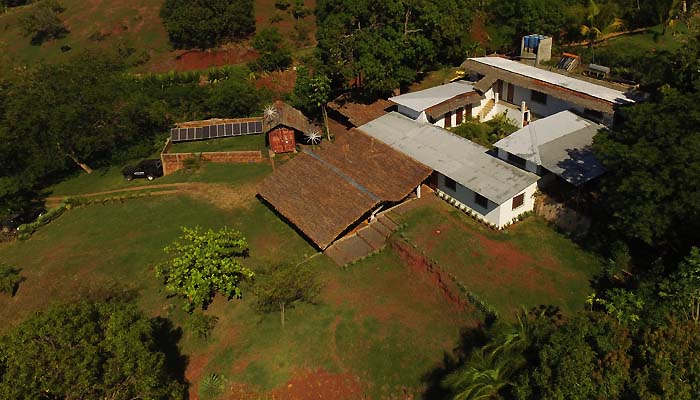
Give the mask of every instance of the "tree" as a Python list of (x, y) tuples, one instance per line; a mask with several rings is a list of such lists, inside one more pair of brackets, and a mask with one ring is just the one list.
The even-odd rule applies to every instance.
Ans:
[(580, 31), (583, 36), (587, 38), (592, 55), (592, 61), (595, 62), (595, 54), (594, 50), (595, 42), (601, 38), (611, 33), (621, 30), (624, 25), (624, 21), (619, 18), (615, 18), (602, 28), (599, 18), (601, 11), (597, 3), (592, 0), (589, 0), (589, 5), (587, 17), (586, 18), (589, 25), (581, 25)]
[(255, 31), (255, 22), (253, 4), (253, 0), (166, 0), (161, 8), (160, 15), (171, 42), (176, 48), (196, 48), (205, 49), (219, 45), (226, 41), (245, 38)]
[(19, 153), (8, 155), (21, 173), (17, 178), (37, 181), (66, 170), (70, 161), (89, 173), (93, 170), (89, 163), (105, 163), (113, 153), (141, 138), (143, 134), (163, 129), (164, 121), (157, 121), (158, 116), (150, 115), (151, 101), (135, 89), (135, 83), (124, 75), (124, 66), (115, 58), (99, 53), (83, 53), (65, 63), (40, 66), (18, 77), (8, 89), (5, 104), (4, 122), (5, 130), (0, 133)]
[(470, 6), (459, 0), (433, 0), (414, 2), (395, 0), (322, 0), (317, 3), (316, 12), (318, 25), (317, 38), (317, 53), (321, 63), (321, 73), (331, 79), (332, 87), (347, 88), (357, 84), (362, 90), (364, 96), (370, 99), (386, 95), (413, 82), (417, 74), (436, 64), (448, 64), (461, 62), (468, 42), (468, 26), (471, 21)]
[(0, 263), (0, 293), (6, 293), (13, 297), (17, 289), (22, 280), (21, 276), (19, 274), (19, 270), (11, 266)]
[(294, 106), (309, 116), (317, 116), (319, 110), (326, 126), (326, 131), (330, 141), (330, 134), (328, 128), (328, 121), (326, 109), (326, 105), (330, 99), (331, 87), (331, 80), (320, 72), (312, 76), (306, 67), (302, 66), (297, 69), (297, 76), (292, 96), (292, 102)]
[(270, 312), (276, 310), (280, 310), (280, 320), (283, 327), (285, 323), (285, 308), (299, 301), (309, 302), (313, 302), (320, 292), (321, 287), (317, 280), (316, 273), (309, 267), (304, 265), (296, 266), (289, 264), (282, 264), (271, 267), (257, 276), (253, 290), (256, 297), (256, 305), (257, 309), (263, 312)]
[(288, 46), (284, 43), (284, 39), (276, 27), (271, 27), (264, 29), (257, 33), (253, 39), (252, 44), (255, 49), (259, 53), (259, 57), (256, 61), (252, 62), (252, 67), (259, 71), (264, 71), (283, 70), (289, 67), (292, 62), (292, 58), (291, 51)]
[(267, 90), (263, 89), (258, 89), (246, 77), (238, 76), (231, 76), (226, 79), (219, 82), (213, 83), (210, 87), (209, 95), (205, 102), (206, 107), (212, 117), (228, 118), (245, 117), (249, 116), (260, 115), (264, 104), (268, 102), (271, 96)]
[(700, 323), (700, 249), (697, 247), (693, 247), (688, 255), (679, 265), (677, 270), (661, 283), (661, 289), (660, 296), (669, 300), (671, 304), (670, 308), (673, 313), (686, 320), (691, 320), (696, 324)]
[(211, 229), (204, 231), (200, 228), (190, 228), (182, 227), (183, 235), (171, 245), (166, 247), (164, 251), (173, 256), (170, 260), (156, 267), (156, 276), (163, 279), (167, 292), (187, 299), (184, 304), (186, 311), (191, 312), (196, 308), (206, 309), (212, 301), (215, 294), (220, 293), (229, 299), (242, 297), (240, 283), (244, 280), (253, 278), (254, 273), (242, 265), (241, 259), (247, 257), (248, 251), (248, 245), (246, 240), (240, 232), (227, 228), (216, 231)]
[(82, 301), (72, 304), (54, 306), (24, 321), (0, 338), (0, 397), (8, 399), (99, 399), (127, 400), (136, 398), (165, 399), (184, 398), (184, 388), (172, 373), (165, 354), (158, 339), (159, 325), (156, 320), (148, 319), (132, 304), (120, 302), (114, 303), (92, 303)]
[(59, 16), (66, 9), (56, 0), (42, 0), (35, 5), (28, 14), (23, 15), (19, 21), (25, 36), (31, 36), (31, 43), (35, 45), (39, 45), (46, 41), (63, 37), (69, 32)]
[(516, 391), (518, 398), (547, 399), (593, 399), (597, 398), (614, 399), (621, 395), (630, 379), (632, 337), (629, 331), (615, 320), (601, 313), (579, 312), (563, 325), (542, 331), (543, 335), (536, 335), (531, 338), (531, 344), (527, 350), (527, 366), (519, 373)]
[(602, 180), (602, 203), (606, 208), (606, 219), (614, 233), (631, 241), (640, 241), (653, 248), (667, 252), (685, 254), (691, 246), (700, 226), (700, 214), (697, 209), (697, 199), (700, 194), (700, 159), (696, 156), (700, 151), (700, 107), (694, 93), (683, 93), (666, 88), (654, 100), (623, 108), (616, 113), (617, 123), (612, 129), (601, 131), (594, 139), (594, 150), (607, 171)]
[(700, 398), (700, 325), (691, 321), (679, 321), (671, 319), (668, 323), (661, 326), (648, 328), (642, 334), (635, 351), (639, 370), (635, 371), (635, 380), (631, 391), (634, 395), (629, 398), (650, 399), (658, 400), (665, 399), (690, 400)]

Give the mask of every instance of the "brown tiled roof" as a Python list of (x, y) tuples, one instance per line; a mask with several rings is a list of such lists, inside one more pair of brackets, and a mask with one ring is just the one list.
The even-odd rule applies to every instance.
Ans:
[(364, 104), (355, 102), (349, 99), (349, 95), (342, 95), (327, 104), (328, 108), (337, 112), (347, 119), (353, 126), (358, 127), (385, 114), (387, 108), (391, 107), (395, 104), (387, 100), (379, 99), (370, 104)]
[(430, 175), (432, 170), (358, 130), (352, 130), (346, 135), (340, 136), (336, 142), (316, 152), (306, 151), (280, 167), (275, 173), (264, 180), (258, 188), (259, 195), (320, 248), (324, 249), (350, 227), (382, 202), (396, 202), (405, 198), (410, 192)]
[(294, 129), (303, 133), (307, 133), (313, 130), (319, 130), (316, 126), (310, 122), (306, 116), (302, 112), (282, 101), (277, 100), (273, 105), (277, 112), (276, 118), (269, 120), (263, 117), (263, 129), (264, 133), (267, 133), (278, 126), (283, 125)]
[(479, 103), (484, 97), (476, 91), (473, 91), (468, 93), (462, 94), (454, 97), (441, 103), (426, 109), (426, 114), (431, 117), (437, 119), (449, 111), (455, 110), (468, 104)]

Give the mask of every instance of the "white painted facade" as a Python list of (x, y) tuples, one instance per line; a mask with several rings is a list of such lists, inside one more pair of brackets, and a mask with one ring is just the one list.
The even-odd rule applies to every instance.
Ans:
[[(495, 106), (487, 115), (483, 116), (482, 121), (488, 121), (498, 114), (506, 111), (509, 118), (517, 122), (516, 126), (523, 128), (522, 118), (522, 105), (525, 104), (526, 109), (531, 111), (532, 115), (531, 119), (542, 118), (547, 117), (562, 111), (573, 110), (584, 115), (586, 111), (584, 107), (569, 102), (555, 97), (551, 95), (546, 95), (546, 104), (544, 104), (532, 99), (533, 95), (532, 90), (512, 84), (513, 88), (513, 96), (512, 101), (508, 101), (509, 82), (503, 81), (501, 93), (498, 93), (498, 83), (495, 83), (484, 95), (481, 106), (483, 106), (490, 101), (495, 101)], [(613, 121), (613, 115), (604, 113), (599, 122), (609, 126)], [(598, 119), (589, 114), (588, 118), (593, 119)]]
[(498, 229), (501, 229), (515, 222), (521, 214), (534, 210), (535, 198), (535, 192), (537, 188), (537, 182), (533, 183), (516, 196), (524, 194), (524, 203), (513, 210), (513, 197), (500, 205), (488, 199), (486, 208), (476, 203), (475, 199), (476, 197), (475, 192), (456, 182), (456, 191), (446, 185), (446, 180), (443, 174), (438, 173), (437, 178), (437, 195), (464, 212)]

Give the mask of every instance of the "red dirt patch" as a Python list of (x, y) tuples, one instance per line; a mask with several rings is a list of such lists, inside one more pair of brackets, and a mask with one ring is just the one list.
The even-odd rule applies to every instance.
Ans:
[(316, 399), (325, 400), (329, 399), (338, 400), (352, 400), (364, 398), (363, 389), (358, 377), (351, 374), (332, 374), (320, 369), (315, 371), (304, 371), (297, 374), (281, 387), (272, 392), (272, 398), (282, 400), (309, 400)]
[(285, 71), (276, 71), (260, 75), (255, 81), (255, 86), (258, 88), (266, 88), (273, 92), (276, 98), (280, 98), (282, 94), (289, 93), (293, 91), (296, 80), (297, 73), (293, 70), (289, 70)]
[(471, 26), (470, 35), (473, 40), (480, 43), (483, 48), (488, 45), (490, 41), (490, 37), (486, 30), (484, 18), (483, 16), (479, 16), (474, 18)]
[(235, 44), (226, 49), (218, 50), (208, 50), (204, 51), (196, 50), (187, 51), (177, 56), (175, 60), (175, 70), (180, 71), (200, 70), (218, 66), (240, 64), (257, 59), (258, 55), (256, 51), (247, 45), (241, 44)]

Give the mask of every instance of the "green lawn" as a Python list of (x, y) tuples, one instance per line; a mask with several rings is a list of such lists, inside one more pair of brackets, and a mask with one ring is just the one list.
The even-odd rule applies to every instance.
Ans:
[[(206, 313), (218, 316), (219, 322), (209, 342), (194, 338), (185, 327), (180, 345), (189, 362), (186, 377), (195, 384), (208, 373), (223, 374), (232, 387), (262, 394), (285, 389), (289, 380), (306, 373), (313, 375), (303, 379), (311, 385), (328, 385), (314, 379), (321, 371), (339, 379), (356, 381), (360, 391), (371, 398), (386, 398), (407, 392), (418, 395), (423, 385), (423, 376), (436, 368), (459, 341), (461, 328), (477, 325), (476, 317), (452, 307), (429, 280), (414, 274), (392, 251), (387, 250), (345, 269), (339, 268), (321, 254), (308, 260), (317, 270), (324, 288), (317, 305), (301, 304), (287, 310), (287, 325), (282, 329), (277, 313), (262, 315), (254, 311), (250, 287), (244, 286), (244, 299), (227, 301), (218, 297)], [(177, 298), (168, 299), (154, 275), (153, 266), (164, 259), (162, 248), (178, 236), (180, 227), (198, 225), (209, 229), (227, 225), (241, 230), (248, 239), (251, 251), (245, 264), (255, 269), (267, 264), (285, 261), (296, 263), (316, 254), (316, 250), (273, 212), (252, 196), (242, 201), (238, 208), (217, 208), (218, 202), (195, 194), (143, 198), (73, 209), (38, 231), (27, 241), (0, 244), (0, 259), (21, 268), (25, 280), (14, 298), (0, 296), (0, 332), (55, 301), (71, 301), (83, 295), (97, 296), (110, 287), (130, 288), (139, 292), (138, 303), (148, 314), (168, 316), (182, 327), (186, 317)], [(267, 174), (258, 170), (256, 177), (244, 172), (232, 179), (233, 166), (211, 164), (202, 174), (212, 181), (229, 183), (234, 190), (240, 185), (254, 183)], [(261, 166), (244, 166), (249, 173)]]
[(234, 137), (215, 139), (195, 141), (177, 143), (172, 146), (170, 153), (189, 153), (212, 152), (239, 151), (253, 151), (258, 150), (266, 154), (265, 135), (247, 135)]
[(461, 71), (461, 68), (455, 67), (448, 67), (435, 71), (429, 72), (418, 78), (419, 81), (411, 85), (408, 91), (413, 92), (423, 90), (444, 84), (449, 83), (451, 79), (457, 77), (457, 71)]
[(586, 296), (592, 292), (588, 281), (601, 269), (600, 260), (583, 250), (566, 237), (556, 232), (542, 218), (532, 217), (517, 224), (505, 231), (495, 231), (480, 224), (470, 217), (446, 204), (439, 204), (434, 207), (421, 208), (412, 211), (405, 216), (406, 227), (404, 234), (432, 259), (437, 260), (441, 266), (452, 274), (467, 288), (498, 311), (503, 318), (510, 319), (521, 306), (530, 307), (542, 304), (552, 304), (560, 306), (565, 312), (583, 307)]
[(121, 167), (112, 167), (95, 170), (91, 175), (81, 172), (71, 178), (45, 189), (46, 196), (67, 196), (122, 189), (140, 186), (150, 186), (169, 183), (190, 182), (225, 183), (241, 183), (254, 181), (270, 173), (272, 169), (270, 165), (265, 163), (253, 164), (239, 164), (205, 163), (199, 172), (189, 173), (181, 170), (150, 182), (144, 179), (136, 179), (132, 181), (126, 181), (121, 174)]

